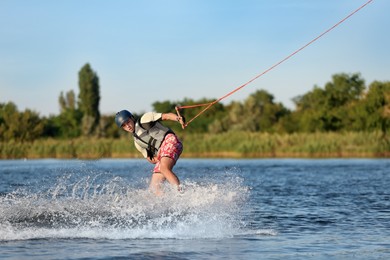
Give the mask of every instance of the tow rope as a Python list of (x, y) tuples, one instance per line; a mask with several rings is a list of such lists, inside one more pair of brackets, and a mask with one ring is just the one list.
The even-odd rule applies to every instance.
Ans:
[(262, 76), (272, 70), (300, 52), (307, 47), (312, 44), (331, 31), (337, 27), (359, 11), (369, 4), (375, 0), (369, 0), (344, 18), (316, 37), (301, 47), (267, 69), (254, 77), (242, 85), (236, 88), (230, 92), (223, 96), (209, 103), (200, 104), (184, 106), (179, 106), (179, 105), (175, 107), (177, 113), (180, 118), (180, 110), (205, 106), (206, 107), (188, 121), (182, 124), (183, 129), (189, 125), (192, 121), (198, 117), (215, 104), (219, 102), (240, 90)]

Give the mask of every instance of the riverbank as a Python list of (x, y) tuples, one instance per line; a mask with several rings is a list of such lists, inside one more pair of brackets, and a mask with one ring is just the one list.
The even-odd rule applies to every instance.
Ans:
[[(178, 133), (184, 144), (183, 158), (304, 158), (390, 158), (390, 142), (379, 133), (352, 132), (344, 133), (310, 133), (280, 134), (237, 132), (218, 134), (188, 134), (184, 133)], [(0, 143), (0, 159), (16, 159), (27, 158), (31, 159), (46, 158), (62, 158), (67, 159), (71, 158), (88, 159), (111, 158), (140, 158), (140, 154), (135, 148), (130, 137), (117, 139), (93, 138), (80, 138), (69, 140), (43, 139), (22, 143), (11, 141)]]

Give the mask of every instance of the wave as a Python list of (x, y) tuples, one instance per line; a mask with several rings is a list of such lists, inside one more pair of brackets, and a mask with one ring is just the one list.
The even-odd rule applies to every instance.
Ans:
[(245, 225), (241, 212), (249, 195), (249, 189), (243, 185), (239, 178), (228, 179), (225, 183), (216, 183), (211, 181), (206, 184), (187, 181), (183, 182), (184, 192), (180, 193), (173, 189), (168, 185), (164, 186), (164, 195), (157, 197), (147, 190), (133, 187), (120, 177), (114, 177), (102, 183), (98, 183), (100, 176), (88, 176), (75, 181), (70, 177), (63, 177), (52, 187), (43, 191), (29, 192), (25, 190), (19, 190), (0, 196), (0, 241), (52, 238), (131, 239), (172, 239), (221, 238), (232, 237), (242, 234)]

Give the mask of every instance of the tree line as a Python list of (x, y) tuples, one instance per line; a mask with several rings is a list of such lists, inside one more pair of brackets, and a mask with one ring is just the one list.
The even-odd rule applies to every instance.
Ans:
[[(387, 141), (387, 135), (390, 125), (390, 82), (375, 81), (367, 86), (359, 73), (348, 74), (340, 73), (332, 76), (330, 81), (326, 83), (323, 87), (315, 86), (308, 92), (292, 99), (295, 105), (295, 110), (290, 110), (281, 103), (275, 101), (273, 95), (265, 90), (257, 90), (242, 101), (233, 101), (229, 104), (217, 103), (195, 120), (186, 128), (184, 132), (201, 133), (212, 133), (216, 134), (235, 131), (277, 133), (282, 134), (324, 132), (369, 132), (378, 131)], [(117, 128), (114, 121), (115, 115), (101, 115), (99, 111), (100, 93), (99, 77), (87, 62), (79, 72), (79, 93), (77, 98), (74, 91), (61, 92), (58, 99), (60, 110), (60, 114), (41, 117), (38, 112), (27, 109), (21, 112), (13, 102), (0, 103), (0, 141), (32, 141), (36, 139), (45, 138), (71, 139), (81, 137), (93, 137), (118, 138), (124, 133)], [(196, 100), (186, 98), (178, 101), (157, 101), (152, 104), (154, 110), (160, 112), (175, 112), (175, 105), (180, 104), (188, 105), (212, 102), (216, 99), (207, 98)], [(189, 120), (203, 108), (183, 109), (182, 114)], [(180, 130), (178, 124), (169, 124), (175, 130)]]

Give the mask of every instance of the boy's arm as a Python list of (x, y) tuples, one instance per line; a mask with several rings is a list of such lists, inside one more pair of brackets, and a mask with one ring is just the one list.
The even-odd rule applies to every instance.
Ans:
[(148, 123), (154, 122), (160, 120), (167, 120), (179, 122), (180, 124), (184, 125), (185, 121), (184, 117), (178, 116), (177, 114), (171, 113), (161, 113), (149, 112), (147, 113), (146, 113), (142, 116), (140, 121), (141, 123), (142, 124), (146, 126), (148, 125)]
[(171, 113), (163, 113), (162, 116), (162, 120), (167, 120), (176, 121), (183, 125), (185, 122), (185, 121), (184, 117), (178, 116), (177, 114)]

